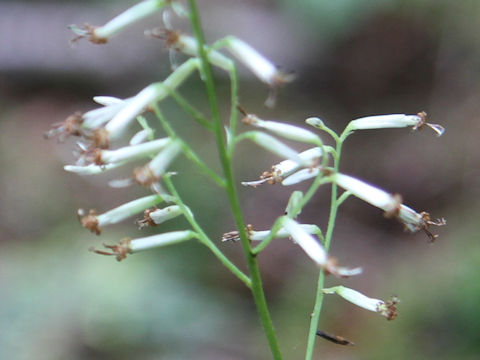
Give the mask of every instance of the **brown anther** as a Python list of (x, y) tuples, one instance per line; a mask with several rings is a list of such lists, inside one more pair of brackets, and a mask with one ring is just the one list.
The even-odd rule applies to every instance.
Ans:
[(116, 256), (116, 261), (120, 261), (126, 258), (129, 253), (131, 253), (130, 245), (131, 239), (129, 238), (125, 238), (120, 241), (120, 243), (115, 245), (111, 245), (103, 244), (104, 247), (112, 250), (111, 252), (107, 251), (98, 250), (92, 247), (88, 249), (93, 252), (101, 255), (112, 256)]
[(403, 200), (400, 194), (393, 194), (391, 199), (391, 203), (389, 205), (387, 209), (385, 209), (384, 215), (386, 218), (390, 218), (397, 217), (400, 213), (401, 207)]
[(102, 160), (102, 149), (96, 148), (92, 150), (93, 162), (97, 165), (102, 166), (100, 165), (104, 165), (104, 163)]
[(151, 219), (150, 214), (151, 213), (159, 209), (155, 207), (155, 208), (148, 209), (144, 211), (144, 218), (140, 220), (137, 221), (137, 225), (138, 224), (140, 229), (149, 226), (157, 226), (157, 224)]
[(80, 40), (84, 38), (88, 38), (88, 42), (89, 41), (95, 44), (104, 44), (108, 42), (108, 38), (98, 37), (95, 33), (95, 29), (99, 27), (97, 26), (93, 26), (89, 24), (84, 24), (83, 28), (81, 29), (85, 31), (85, 34), (79, 35), (71, 40), (72, 45), (73, 44)]
[(83, 215), (85, 214), (83, 210), (79, 209), (77, 213), (78, 216), (82, 226), (89, 230), (97, 235), (101, 235), (101, 229), (98, 224), (98, 221), (96, 216), (96, 212), (93, 208), (89, 211), (88, 215)]
[(391, 299), (387, 301), (383, 304), (379, 305), (379, 309), (378, 310), (382, 315), (386, 317), (388, 321), (394, 320), (398, 315), (397, 309), (396, 306), (399, 302), (399, 299), (396, 297), (392, 297)]
[(435, 220), (437, 221), (432, 221), (429, 213), (427, 212), (421, 212), (420, 214), (422, 218), (423, 225), (422, 229), (425, 233), (429, 239), (429, 242), (433, 243), (438, 237), (438, 235), (434, 234), (428, 229), (430, 225), (437, 226), (442, 226), (446, 225), (446, 220), (443, 218)]
[(44, 133), (44, 137), (48, 139), (49, 138), (58, 135), (58, 140), (63, 141), (66, 137), (71, 136), (82, 136), (83, 134), (81, 127), (83, 120), (81, 112), (76, 112), (69, 116), (62, 122), (52, 124), (52, 129)]
[(159, 181), (159, 178), (155, 176), (155, 175), (147, 164), (147, 165), (140, 167), (135, 168), (133, 172), (133, 177), (134, 181), (135, 181), (141, 185), (145, 186), (149, 186)]
[(427, 123), (427, 113), (424, 111), (420, 111), (422, 112), (417, 113), (417, 115), (420, 119), (418, 123), (413, 127), (413, 130), (422, 130), (422, 129)]
[(93, 142), (94, 148), (104, 149), (108, 149), (110, 145), (109, 136), (108, 131), (104, 128), (98, 128), (100, 129), (96, 129), (93, 133)]

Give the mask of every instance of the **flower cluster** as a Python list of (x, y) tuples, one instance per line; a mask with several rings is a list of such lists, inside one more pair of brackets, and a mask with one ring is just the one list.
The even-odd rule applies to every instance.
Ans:
[[(341, 278), (362, 274), (362, 268), (341, 267), (329, 252), (338, 208), (350, 196), (354, 196), (382, 210), (386, 217), (398, 219), (409, 232), (425, 231), (431, 243), (438, 237), (429, 230), (431, 226), (446, 225), (445, 219), (432, 220), (428, 212), (418, 212), (405, 205), (400, 195), (387, 192), (358, 178), (346, 175), (339, 170), (342, 146), (346, 138), (358, 130), (412, 127), (413, 131), (429, 127), (439, 136), (445, 131), (441, 125), (427, 123), (427, 114), (423, 111), (414, 115), (398, 114), (363, 117), (349, 122), (341, 134), (334, 133), (319, 117), (310, 117), (304, 122), (315, 129), (309, 129), (275, 120), (266, 120), (242, 108), (238, 103), (236, 61), (247, 68), (271, 90), (265, 105), (273, 106), (276, 87), (293, 79), (292, 75), (281, 71), (267, 58), (247, 43), (235, 37), (228, 36), (210, 45), (205, 45), (194, 14), (190, 18), (196, 37), (173, 30), (169, 18), (171, 11), (182, 18), (188, 14), (176, 0), (144, 0), (102, 26), (70, 27), (77, 35), (74, 42), (83, 37), (96, 44), (105, 44), (113, 36), (132, 24), (158, 11), (163, 11), (164, 27), (145, 32), (150, 37), (164, 39), (171, 55), (172, 72), (165, 80), (152, 83), (132, 97), (123, 99), (107, 96), (93, 97), (100, 107), (84, 113), (76, 112), (61, 123), (54, 124), (45, 137), (57, 136), (61, 142), (71, 135), (78, 138), (77, 163), (64, 166), (66, 171), (84, 175), (102, 174), (111, 170), (140, 162), (140, 166), (133, 168), (130, 178), (109, 182), (113, 188), (136, 184), (150, 189), (151, 194), (125, 203), (98, 215), (94, 209), (87, 211), (80, 209), (77, 213), (82, 226), (99, 236), (105, 227), (142, 213), (145, 217), (136, 222), (140, 229), (149, 226), (156, 226), (182, 215), (191, 228), (131, 239), (125, 238), (115, 245), (104, 245), (106, 250), (90, 249), (97, 254), (115, 256), (118, 262), (135, 252), (195, 239), (206, 245), (223, 264), (252, 290), (265, 328), (272, 327), (258, 272), (257, 255), (276, 239), (289, 238), (298, 246), (321, 272), (316, 304), (321, 304), (323, 294), (336, 294), (361, 307), (379, 313), (390, 321), (396, 317), (397, 297), (387, 301), (367, 297), (359, 292), (342, 286), (323, 288), (323, 274)], [(181, 153), (227, 193), (238, 229), (224, 234), (222, 242), (241, 242), (252, 277), (242, 272), (221, 252), (196, 221), (194, 215), (185, 204), (172, 182), (170, 166)], [(258, 180), (242, 182), (244, 186), (257, 187), (263, 184), (280, 184), (289, 187), (313, 179), (307, 192), (293, 191), (287, 204), (270, 229), (258, 231), (244, 222), (233, 177), (232, 161), (236, 144), (247, 139), (278, 157), (282, 160), (263, 173)], [(201, 125), (211, 132), (215, 138), (223, 169), (223, 177), (206, 165), (189, 144), (180, 138), (160, 110), (160, 101), (171, 97)], [(324, 184), (330, 184), (332, 195), (329, 223), (325, 235), (316, 224), (302, 224), (298, 217), (319, 189)], [(177, 92), (183, 83), (195, 72), (204, 80), (212, 109), (211, 119), (206, 118)], [(216, 67), (228, 73), (232, 88), (230, 124), (223, 124), (213, 100), (216, 96), (209, 66)], [(354, 344), (349, 341), (316, 329), (319, 313), (313, 313), (309, 341), (317, 335), (340, 344)], [(165, 134), (157, 138), (146, 116), (151, 112), (158, 118)], [(237, 122), (238, 111), (243, 115), (240, 126), (251, 127), (255, 130), (238, 133)], [(317, 130), (330, 135), (336, 146), (325, 145)], [(189, 57), (178, 66), (173, 55), (177, 51)], [(299, 151), (281, 139), (300, 144), (307, 148)], [(132, 136), (132, 129), (136, 123), (140, 128)], [(192, 0), (189, 6), (196, 8)], [(339, 196), (338, 189), (345, 190)]]

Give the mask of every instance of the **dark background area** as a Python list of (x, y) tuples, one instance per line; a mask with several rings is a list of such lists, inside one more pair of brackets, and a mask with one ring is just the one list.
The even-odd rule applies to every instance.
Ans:
[[(350, 120), (367, 115), (427, 111), (431, 122), (443, 125), (448, 130), (440, 139), (428, 130), (413, 133), (406, 129), (361, 131), (347, 140), (340, 170), (403, 196), (407, 205), (447, 219), (449, 226), (438, 229), (439, 241), (429, 245), (425, 234), (405, 234), (399, 224), (383, 217), (381, 211), (353, 197), (340, 209), (331, 252), (343, 264), (364, 267), (363, 275), (348, 280), (327, 278), (327, 286), (343, 284), (376, 298), (400, 297), (399, 316), (393, 323), (335, 297), (326, 297), (319, 327), (355, 341), (356, 347), (342, 347), (317, 339), (315, 359), (477, 359), (480, 348), (479, 278), (480, 248), (478, 237), (480, 154), (479, 149), (480, 1), (414, 0), (363, 1), (289, 0), (198, 0), (208, 42), (230, 34), (243, 38), (283, 68), (295, 71), (296, 81), (281, 89), (275, 110), (262, 107), (268, 90), (239, 64), (241, 105), (261, 117), (303, 125), (305, 118), (315, 115), (340, 132)], [(162, 231), (186, 228), (184, 221), (173, 221), (161, 228), (138, 230), (132, 219), (106, 229), (99, 238), (79, 226), (76, 215), (77, 208), (95, 208), (101, 212), (148, 193), (145, 188), (113, 189), (106, 186), (109, 179), (122, 176), (122, 171), (97, 177), (80, 177), (63, 171), (63, 165), (73, 162), (74, 140), (61, 144), (41, 137), (52, 123), (61, 121), (76, 110), (86, 111), (96, 107), (91, 98), (97, 95), (130, 97), (150, 83), (166, 78), (171, 68), (163, 41), (146, 38), (142, 31), (160, 25), (160, 16), (153, 16), (123, 32), (102, 47), (83, 41), (71, 46), (68, 24), (102, 24), (132, 4), (127, 1), (3, 1), (0, 9), (0, 355), (10, 359), (269, 359), (269, 353), (250, 294), (203, 246), (192, 242), (134, 255), (122, 262), (88, 253), (88, 247)], [(265, 288), (285, 359), (303, 359), (318, 270), (304, 253), (288, 239), (273, 242), (260, 257)], [(234, 229), (224, 196), (183, 158), (170, 167), (180, 174), (174, 179), (185, 199), (220, 248), (244, 268), (240, 244), (221, 244), (221, 234)], [(292, 188), (277, 186), (240, 189), (247, 222), (265, 230), (282, 214)], [(212, 166), (219, 167), (211, 139), (170, 100), (160, 106), (176, 128)], [(279, 159), (247, 143), (241, 145), (236, 157), (237, 182), (254, 179)], [(303, 223), (315, 222), (325, 229), (329, 204), (329, 189), (322, 189), (299, 217)], [(181, 87), (182, 94), (208, 113), (205, 92), (196, 76)], [(216, 72), (224, 114), (228, 114), (228, 82), (224, 72)], [(188, 23), (178, 20), (174, 24), (188, 32)]]

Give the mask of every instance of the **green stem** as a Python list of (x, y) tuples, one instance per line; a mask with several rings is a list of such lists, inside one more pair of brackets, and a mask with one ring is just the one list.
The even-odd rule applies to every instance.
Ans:
[(178, 193), (171, 180), (170, 176), (164, 176), (163, 180), (171, 194), (175, 199), (175, 203), (182, 209), (182, 213), (195, 231), (198, 235), (198, 239), (206, 246), (210, 249), (215, 256), (220, 260), (222, 264), (226, 267), (236, 276), (249, 288), (251, 288), (252, 284), (251, 280), (222, 253), (216, 246), (213, 242), (206, 234), (200, 226), (196, 221), (192, 213), (189, 208), (181, 199)]
[(252, 284), (251, 289), (260, 319), (262, 324), (274, 359), (279, 360), (282, 358), (265, 297), (256, 256), (251, 253), (250, 243), (248, 239), (241, 209), (234, 181), (232, 165), (228, 155), (223, 136), (223, 126), (220, 118), (212, 72), (207, 57), (204, 45), (205, 43), (195, 0), (189, 0), (190, 10), (190, 17), (192, 28), (198, 43), (198, 50), (210, 107), (212, 119), (215, 126), (215, 133), (218, 151), (224, 174), (226, 181), (226, 190), (239, 234), (241, 239), (242, 247), (245, 254)]
[[(313, 355), (317, 329), (323, 302), (323, 294), (322, 290), (324, 287), (325, 275), (322, 269), (319, 274), (317, 285), (315, 302), (313, 312), (311, 318), (307, 344), (305, 360), (311, 360)], [(338, 198), (338, 188), (336, 182), (332, 180), (330, 211), (324, 246), (326, 251), (328, 252), (330, 247), (337, 214), (338, 208), (341, 203)], [(336, 155), (334, 158), (334, 175), (338, 172), (341, 154), (343, 139), (335, 134), (336, 146)]]
[(171, 88), (167, 88), (170, 95), (179, 105), (181, 107), (196, 121), (201, 125), (207, 128), (208, 130), (213, 131), (213, 127), (211, 123), (204, 117), (202, 113), (193, 106), (178, 92)]
[(153, 109), (155, 114), (160, 121), (164, 129), (168, 136), (174, 139), (178, 139), (180, 142), (182, 150), (186, 157), (199, 167), (204, 173), (214, 181), (221, 187), (224, 188), (225, 186), (225, 180), (220, 177), (203, 162), (196, 154), (193, 150), (187, 143), (177, 136), (175, 132), (168, 122), (165, 117), (156, 104), (151, 105)]

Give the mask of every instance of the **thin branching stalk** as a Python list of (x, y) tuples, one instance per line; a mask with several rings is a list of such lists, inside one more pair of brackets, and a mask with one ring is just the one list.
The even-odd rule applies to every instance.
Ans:
[(200, 56), (202, 73), (205, 79), (205, 84), (208, 95), (212, 119), (215, 126), (215, 133), (218, 150), (227, 185), (226, 189), (230, 204), (239, 233), (244, 253), (247, 259), (247, 263), (252, 283), (251, 289), (258, 312), (274, 359), (278, 360), (282, 359), (278, 343), (264, 293), (257, 260), (255, 255), (251, 252), (251, 248), (247, 233), (234, 181), (232, 166), (228, 155), (223, 136), (223, 125), (221, 121), (217, 102), (214, 83), (212, 73), (207, 57), (204, 46), (204, 40), (197, 7), (195, 0), (189, 0), (191, 22), (194, 34), (198, 42), (198, 51)]

